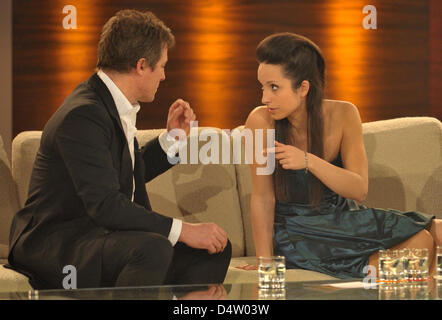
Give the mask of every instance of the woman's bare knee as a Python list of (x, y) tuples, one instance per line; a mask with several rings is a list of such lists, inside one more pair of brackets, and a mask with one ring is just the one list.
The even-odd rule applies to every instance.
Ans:
[(417, 233), (408, 239), (400, 243), (392, 248), (394, 250), (398, 250), (404, 248), (425, 248), (429, 249), (430, 253), (434, 248), (434, 241), (432, 236), (430, 232), (426, 230), (421, 230), (421, 231)]
[[(432, 261), (434, 254), (434, 240), (432, 234), (428, 231), (424, 229), (414, 235), (408, 239), (389, 249), (398, 250), (405, 248), (425, 248), (429, 250), (429, 261)], [(374, 266), (378, 269), (378, 263), (379, 259), (378, 252), (376, 252), (369, 257), (368, 264)]]
[(442, 220), (440, 219), (433, 219), (430, 225), (429, 230), (430, 234), (431, 234), (437, 246), (442, 246)]
[(434, 248), (434, 241), (433, 237), (430, 232), (426, 230), (423, 230), (416, 234), (417, 238), (415, 241), (417, 242), (417, 245), (421, 244), (421, 246), (416, 246), (416, 248), (420, 248), (420, 247), (424, 248), (428, 248), (431, 252)]

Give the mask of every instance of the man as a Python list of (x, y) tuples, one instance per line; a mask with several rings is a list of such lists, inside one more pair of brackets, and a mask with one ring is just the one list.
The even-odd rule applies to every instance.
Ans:
[[(144, 184), (171, 167), (166, 153), (170, 146), (166, 133), (148, 143), (140, 151), (136, 138), (136, 114), (140, 107), (139, 102), (153, 102), (160, 81), (164, 80), (168, 49), (174, 45), (174, 38), (170, 30), (150, 12), (143, 13), (133, 10), (121, 10), (104, 25), (98, 47), (98, 72), (77, 87), (46, 124), (32, 174), (28, 199), (24, 208), (15, 215), (11, 228), (9, 262), (13, 268), (28, 275), (32, 286), (37, 289), (61, 288), (65, 275), (62, 269), (69, 264), (77, 269), (77, 288), (112, 286), (139, 286), (165, 284), (222, 283), (231, 257), (231, 246), (225, 231), (213, 223), (189, 224), (152, 211)], [(182, 129), (189, 135), (191, 121), (196, 117), (187, 102), (179, 99), (170, 106), (166, 130)]]

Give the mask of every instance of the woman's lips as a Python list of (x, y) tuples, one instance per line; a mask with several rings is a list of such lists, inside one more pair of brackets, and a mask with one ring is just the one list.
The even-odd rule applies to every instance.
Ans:
[(271, 113), (274, 113), (277, 109), (276, 108), (272, 108), (268, 107), (268, 111)]

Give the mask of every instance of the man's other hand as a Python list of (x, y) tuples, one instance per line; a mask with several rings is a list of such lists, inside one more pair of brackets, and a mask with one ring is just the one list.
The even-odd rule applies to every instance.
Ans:
[(227, 234), (224, 230), (214, 223), (197, 223), (195, 224), (183, 222), (182, 227), (181, 233), (178, 241), (180, 241), (186, 244), (191, 247), (199, 249), (205, 249), (211, 254), (219, 253), (223, 251), (227, 244)]
[(181, 99), (178, 99), (173, 103), (169, 109), (167, 123), (166, 127), (168, 132), (173, 129), (179, 129), (183, 130), (186, 134), (188, 136), (190, 132), (190, 122), (196, 120), (196, 116), (193, 111), (188, 102)]

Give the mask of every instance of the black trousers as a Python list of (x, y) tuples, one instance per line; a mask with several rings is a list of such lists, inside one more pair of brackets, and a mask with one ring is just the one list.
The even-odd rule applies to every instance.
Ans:
[(167, 237), (154, 233), (131, 231), (116, 231), (106, 236), (103, 251), (103, 259), (101, 287), (117, 287), (174, 284), (207, 284), (223, 282), (231, 259), (231, 245), (229, 241), (223, 252), (215, 254), (209, 254), (206, 250), (194, 249), (178, 241), (173, 248)]

